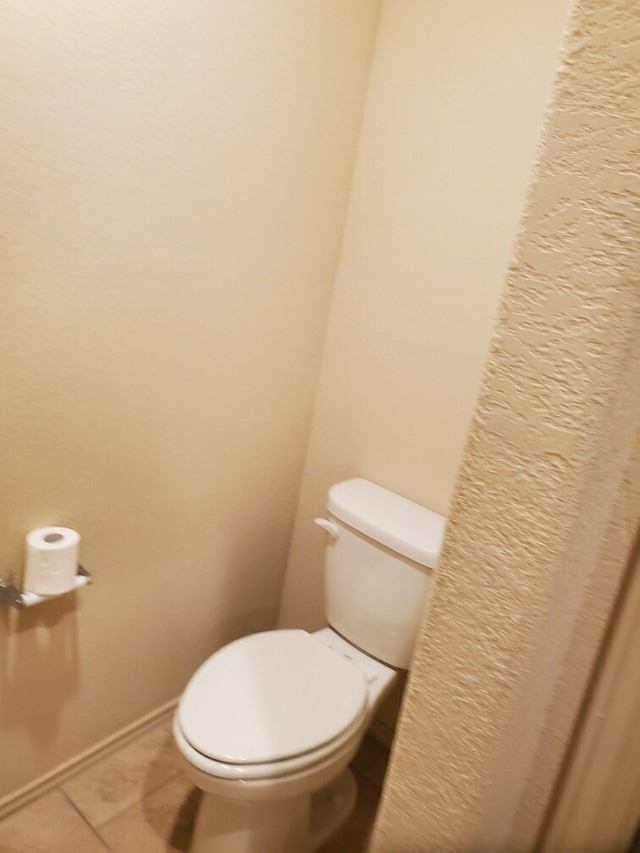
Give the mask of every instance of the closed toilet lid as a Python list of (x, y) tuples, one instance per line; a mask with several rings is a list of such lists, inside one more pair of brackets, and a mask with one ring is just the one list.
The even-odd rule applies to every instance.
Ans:
[(223, 647), (203, 664), (190, 681), (182, 697), (178, 711), (178, 720), (184, 736), (197, 751), (217, 761), (235, 764), (267, 763), (287, 759), (315, 749), (335, 739), (367, 711), (367, 681), (362, 671), (303, 630), (276, 630), (248, 636)]

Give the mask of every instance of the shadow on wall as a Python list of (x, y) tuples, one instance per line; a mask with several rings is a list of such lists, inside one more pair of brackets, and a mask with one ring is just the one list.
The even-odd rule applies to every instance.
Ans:
[(25, 727), (32, 741), (41, 747), (49, 746), (56, 739), (60, 718), (68, 699), (79, 691), (79, 661), (76, 592), (47, 603), (46, 609), (36, 607), (22, 611), (4, 611), (1, 618), (5, 629), (6, 645), (0, 670), (0, 727)]
[(211, 604), (211, 622), (215, 624), (215, 628), (211, 653), (227, 643), (246, 635), (276, 629), (281, 589), (273, 584), (273, 578), (282, 578), (284, 563), (283, 554), (291, 530), (278, 530), (277, 535), (283, 545), (274, 551), (274, 538), (277, 521), (265, 510), (264, 517), (260, 517), (254, 507), (247, 507), (238, 512), (238, 524), (242, 530), (241, 536), (235, 530), (224, 543), (224, 549), (217, 554), (217, 559), (224, 567), (224, 571), (211, 571), (208, 588)]

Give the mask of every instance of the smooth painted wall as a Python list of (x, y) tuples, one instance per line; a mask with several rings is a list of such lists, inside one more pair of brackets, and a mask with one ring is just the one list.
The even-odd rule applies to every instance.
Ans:
[(362, 476), (447, 515), (525, 194), (568, 5), (567, 0), (466, 3), (447, 0), (410, 0), (384, 3), (372, 70), (341, 258), (286, 579), (280, 623), (315, 629), (323, 623), (322, 567), (324, 536), (311, 520), (324, 512), (327, 486), (347, 477)]
[(195, 666), (229, 637), (274, 625), (276, 617), (368, 72), (379, 8), (372, 0), (298, 3), (288, 0), (226, 3), (129, 0), (3, 2), (0, 12), (1, 224), (0, 399), (0, 574), (19, 580), (24, 536), (31, 527), (61, 523), (81, 531), (81, 560), (96, 578), (92, 588), (25, 613), (0, 612), (0, 797), (180, 693)]

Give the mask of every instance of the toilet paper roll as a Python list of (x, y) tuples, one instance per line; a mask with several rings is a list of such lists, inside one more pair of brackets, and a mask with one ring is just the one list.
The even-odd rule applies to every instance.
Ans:
[(58, 595), (69, 591), (74, 588), (77, 571), (80, 536), (75, 530), (62, 527), (46, 527), (30, 531), (26, 537), (26, 557), (23, 587), (25, 591), (43, 595)]

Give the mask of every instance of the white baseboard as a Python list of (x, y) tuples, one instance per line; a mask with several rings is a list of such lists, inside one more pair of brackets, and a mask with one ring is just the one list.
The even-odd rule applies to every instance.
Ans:
[[(157, 725), (165, 718), (170, 718), (174, 712), (178, 701), (177, 697), (154, 710), (43, 775), (17, 790), (0, 799), (0, 820), (51, 790), (61, 785), (73, 776), (126, 745)], [(394, 732), (375, 718), (369, 727), (369, 734), (389, 749), (392, 743)]]
[(0, 799), (0, 820), (54, 788), (58, 787), (70, 778), (99, 760), (116, 751), (157, 725), (165, 718), (171, 718), (179, 699), (174, 699), (142, 717), (26, 785)]

